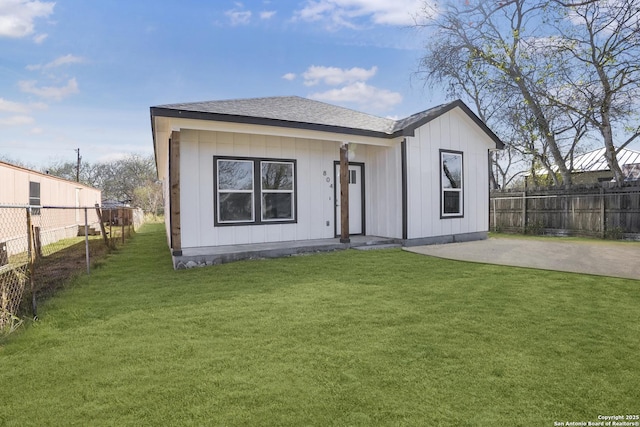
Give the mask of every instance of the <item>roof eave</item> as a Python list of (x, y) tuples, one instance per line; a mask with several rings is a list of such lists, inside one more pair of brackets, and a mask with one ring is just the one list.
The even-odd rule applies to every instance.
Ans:
[[(399, 136), (397, 132), (393, 133), (389, 133), (363, 129), (328, 125), (316, 123), (297, 122), (275, 119), (259, 117), (224, 114), (220, 113), (192, 111), (159, 107), (151, 107), (152, 131), (154, 123), (154, 117), (180, 118), (202, 120), (227, 122), (243, 124), (247, 124), (310, 130), (351, 135), (389, 139)], [(155, 146), (155, 135), (154, 137), (154, 148)]]
[(496, 149), (504, 149), (504, 144), (498, 136), (471, 110), (469, 108), (462, 100), (459, 99), (444, 105), (440, 108), (416, 121), (409, 124), (403, 128), (395, 131), (395, 133), (404, 136), (415, 136), (415, 129), (416, 129), (458, 107), (481, 128), (490, 138), (496, 145)]

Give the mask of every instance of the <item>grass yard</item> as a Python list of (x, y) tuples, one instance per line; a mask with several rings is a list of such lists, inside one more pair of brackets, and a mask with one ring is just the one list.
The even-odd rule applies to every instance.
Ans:
[(40, 320), (0, 344), (0, 426), (56, 425), (129, 426), (207, 425), (352, 426), (553, 426), (555, 422), (598, 421), (598, 415), (640, 414), (640, 282), (627, 280), (448, 261), (395, 250), (355, 251), (243, 262), (177, 272), (172, 270), (162, 224), (146, 225), (131, 243), (111, 256), (88, 276), (81, 277), (40, 307)]

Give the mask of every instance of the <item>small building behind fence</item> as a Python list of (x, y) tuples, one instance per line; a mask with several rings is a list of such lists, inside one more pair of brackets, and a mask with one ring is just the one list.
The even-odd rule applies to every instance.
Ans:
[[(605, 184), (614, 180), (614, 174), (609, 167), (605, 154), (606, 148), (601, 148), (583, 154), (574, 158), (571, 165), (571, 171), (572, 183), (575, 185), (591, 185), (601, 183)], [(640, 152), (628, 149), (621, 149), (616, 156), (624, 177), (624, 181), (629, 182), (639, 181), (640, 177)], [(540, 170), (534, 175), (527, 173), (525, 177), (525, 185), (529, 187), (535, 187), (540, 180), (547, 183), (552, 183), (551, 179), (546, 171)], [(559, 169), (554, 165), (551, 170), (557, 174)]]
[(103, 221), (109, 224), (119, 226), (126, 225), (130, 225), (134, 222), (133, 213), (134, 211), (130, 209), (131, 205), (126, 201), (120, 201), (108, 199), (107, 200), (103, 200), (101, 205)]

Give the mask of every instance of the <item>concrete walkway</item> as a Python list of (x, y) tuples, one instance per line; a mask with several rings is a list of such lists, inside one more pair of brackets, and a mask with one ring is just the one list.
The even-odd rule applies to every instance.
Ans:
[(583, 241), (563, 241), (556, 239), (543, 240), (545, 239), (494, 238), (480, 241), (403, 248), (408, 251), (430, 256), (456, 260), (561, 271), (625, 278), (640, 280), (640, 243), (633, 242)]

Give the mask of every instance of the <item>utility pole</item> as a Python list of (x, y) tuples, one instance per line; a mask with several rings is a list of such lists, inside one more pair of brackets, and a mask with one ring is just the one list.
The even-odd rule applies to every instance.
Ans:
[(80, 152), (80, 148), (78, 148), (73, 151), (76, 151), (77, 155), (76, 177), (76, 181), (79, 182), (80, 169), (81, 159)]

